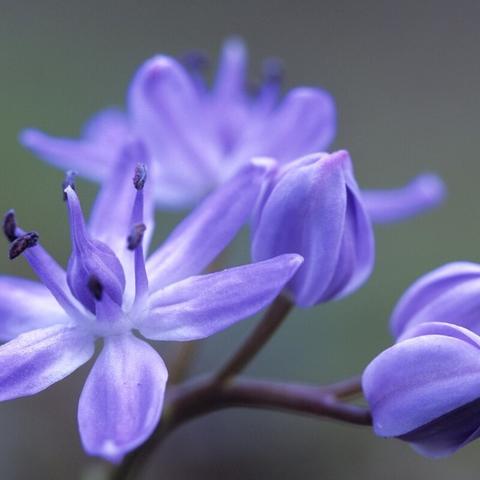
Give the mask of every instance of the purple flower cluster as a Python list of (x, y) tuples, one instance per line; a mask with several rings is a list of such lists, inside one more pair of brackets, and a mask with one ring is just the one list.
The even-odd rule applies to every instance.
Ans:
[[(42, 283), (0, 276), (0, 338), (7, 343), (0, 347), (0, 401), (35, 394), (65, 377), (93, 357), (97, 339), (103, 344), (80, 396), (78, 422), (85, 451), (115, 462), (150, 437), (161, 416), (168, 375), (162, 359), (146, 340), (186, 341), (208, 337), (265, 308), (281, 293), (298, 306), (309, 307), (354, 293), (368, 278), (374, 265), (374, 241), (372, 223), (401, 220), (440, 203), (445, 187), (437, 176), (426, 173), (398, 190), (361, 191), (357, 184), (348, 152), (325, 153), (336, 132), (336, 110), (331, 95), (317, 88), (297, 87), (281, 98), (281, 71), (275, 61), (266, 62), (263, 82), (254, 93), (247, 88), (246, 49), (239, 39), (226, 41), (212, 88), (208, 87), (203, 74), (204, 57), (191, 54), (183, 63), (162, 55), (149, 60), (136, 72), (128, 92), (126, 113), (112, 108), (93, 116), (79, 140), (50, 137), (36, 130), (25, 130), (20, 141), (44, 160), (102, 183), (87, 224), (70, 171), (62, 188), (71, 227), (72, 252), (65, 270), (41, 246), (38, 233), (21, 230), (12, 210), (6, 214), (3, 227), (12, 259), (23, 254)], [(474, 328), (476, 320), (473, 310), (480, 266), (455, 265), (420, 282), (406, 296), (395, 313), (393, 327), (400, 342), (375, 360), (365, 373), (364, 384), (378, 434), (401, 437), (418, 445), (427, 445), (431, 429), (447, 432), (440, 442), (447, 448), (475, 437), (451, 415), (452, 409), (469, 418), (476, 412), (475, 356), (480, 340), (462, 327)], [(252, 232), (252, 263), (209, 274), (203, 273), (248, 221)], [(195, 207), (160, 247), (148, 255), (154, 227), (154, 205), (167, 208)], [(467, 311), (460, 326), (428, 323), (432, 320), (453, 321), (459, 309), (450, 308), (456, 300)], [(424, 411), (414, 405), (438, 391), (442, 395)], [(452, 371), (459, 372), (463, 361), (466, 367), (465, 377), (452, 379)], [(448, 364), (441, 372), (435, 371), (439, 361)], [(426, 388), (424, 378), (431, 378), (432, 385)], [(388, 373), (395, 367), (397, 376)], [(445, 400), (442, 392), (451, 392)]]

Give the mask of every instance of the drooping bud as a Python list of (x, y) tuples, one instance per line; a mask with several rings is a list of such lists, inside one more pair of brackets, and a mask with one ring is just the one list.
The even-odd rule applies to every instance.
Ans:
[(14, 210), (9, 210), (6, 214), (4, 218), (3, 227), (3, 231), (5, 235), (9, 242), (13, 242), (17, 238), (16, 231), (16, 223)]
[(9, 258), (12, 260), (20, 255), (27, 249), (33, 247), (38, 244), (39, 236), (36, 232), (28, 232), (19, 236), (13, 240), (10, 246), (9, 251)]
[(264, 260), (285, 253), (298, 253), (306, 260), (287, 286), (297, 305), (309, 306), (345, 296), (360, 286), (368, 277), (372, 269), (374, 260), (374, 245), (372, 228), (361, 201), (358, 187), (354, 179), (349, 154), (343, 150), (332, 154), (317, 154), (302, 158), (284, 167), (263, 203), (254, 230), (252, 253), (254, 260)]
[(133, 179), (133, 183), (136, 190), (142, 190), (144, 187), (147, 178), (147, 174), (146, 165), (144, 164), (137, 164), (135, 169), (135, 173)]
[(422, 276), (410, 286), (397, 303), (392, 315), (390, 324), (392, 333), (397, 340), (407, 334), (411, 329), (428, 322), (440, 321), (461, 326), (480, 334), (480, 265), (472, 262), (453, 262), (438, 268)]

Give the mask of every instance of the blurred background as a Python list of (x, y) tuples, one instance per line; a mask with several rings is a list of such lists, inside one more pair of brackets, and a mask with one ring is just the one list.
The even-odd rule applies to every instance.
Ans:
[[(180, 55), (191, 49), (203, 49), (215, 58), (225, 36), (239, 34), (249, 43), (252, 78), (259, 75), (261, 58), (277, 56), (285, 61), (287, 87), (303, 84), (324, 86), (337, 100), (340, 127), (334, 146), (350, 150), (360, 184), (365, 187), (393, 187), (404, 183), (421, 171), (439, 172), (448, 184), (449, 198), (442, 208), (404, 223), (377, 228), (377, 265), (370, 282), (352, 297), (338, 303), (295, 312), (250, 368), (250, 375), (322, 383), (360, 373), (367, 363), (391, 342), (387, 321), (395, 302), (408, 285), (421, 274), (450, 260), (480, 260), (479, 176), (480, 78), (480, 3), (473, 1), (301, 1), (210, 1), (148, 0), (125, 1), (0, 0), (0, 211), (15, 207), (22, 226), (39, 231), (44, 244), (63, 263), (69, 255), (68, 229), (60, 189), (63, 174), (33, 157), (18, 145), (17, 136), (22, 127), (35, 126), (54, 134), (76, 137), (84, 121), (101, 107), (123, 104), (127, 87), (135, 69), (148, 57), (159, 52)], [(189, 423), (174, 433), (158, 452), (141, 479), (320, 479), (451, 479), (478, 478), (480, 444), (476, 442), (449, 459), (434, 461), (421, 458), (400, 441), (377, 439), (369, 429), (277, 413), (229, 409)], [(80, 391), (91, 364), (36, 397), (0, 404), (0, 478), (45, 480), (100, 478), (104, 464), (83, 454), (76, 426), (76, 409)], [(231, 353), (256, 320), (252, 319), (201, 343), (192, 373), (208, 372)], [(32, 275), (24, 260), (8, 262), (6, 241), (0, 260), (0, 274)], [(157, 213), (158, 241), (181, 219), (181, 214)], [(232, 265), (248, 259), (246, 232), (235, 244)], [(81, 180), (78, 187), (85, 207), (92, 203), (97, 186)], [(173, 358), (175, 345), (158, 346), (168, 364)]]

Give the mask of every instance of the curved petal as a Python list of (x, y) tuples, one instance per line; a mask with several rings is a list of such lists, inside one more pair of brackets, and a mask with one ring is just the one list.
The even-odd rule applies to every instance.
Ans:
[(18, 278), (0, 276), (0, 341), (8, 341), (25, 332), (61, 323), (66, 324), (69, 320), (69, 318), (46, 287), (40, 283)]
[(125, 114), (115, 109), (110, 109), (101, 112), (93, 117), (86, 125), (83, 138), (78, 140), (63, 138), (53, 137), (34, 129), (27, 129), (21, 132), (20, 139), (21, 144), (44, 160), (64, 170), (72, 169), (79, 172), (83, 176), (96, 180), (100, 180), (107, 176), (111, 167), (115, 164), (119, 151), (129, 133), (129, 127)]
[(370, 363), (363, 374), (363, 390), (372, 411), (375, 432), (379, 435), (388, 437), (404, 435), (480, 397), (480, 347), (458, 337), (460, 333), (457, 337), (433, 334), (412, 338), (401, 342), (383, 352)]
[(276, 297), (304, 260), (298, 255), (292, 254), (279, 256), (273, 259), (229, 269), (211, 274), (188, 278), (155, 293), (151, 299), (151, 315), (143, 321), (139, 328), (144, 337), (160, 340), (170, 340), (183, 341), (204, 338), (214, 334), (249, 316), (254, 314), (267, 305)]
[(333, 140), (336, 132), (336, 107), (332, 96), (327, 92), (318, 88), (301, 87), (291, 90), (265, 126), (263, 133), (263, 143), (258, 147), (262, 150), (255, 153), (272, 156), (283, 162), (288, 162), (314, 151), (325, 151)]
[(78, 422), (83, 446), (89, 454), (100, 456), (111, 461), (119, 461), (126, 453), (139, 445), (147, 439), (157, 424), (162, 410), (165, 388), (168, 375), (165, 365), (159, 355), (145, 342), (128, 334), (106, 338), (104, 347), (87, 379), (79, 401)]
[(131, 84), (128, 97), (129, 109), (137, 134), (146, 142), (151, 156), (157, 167), (155, 183), (175, 185), (179, 189), (185, 190), (190, 198), (197, 198), (206, 194), (216, 180), (216, 170), (213, 165), (218, 158), (215, 145), (209, 140), (211, 136), (205, 134), (206, 123), (202, 117), (201, 107), (197, 89), (184, 67), (172, 58), (160, 55), (147, 61), (140, 67)]
[(0, 401), (36, 394), (67, 376), (90, 359), (94, 352), (94, 340), (92, 336), (79, 328), (56, 325), (50, 327), (31, 331), (20, 335), (16, 338), (0, 347)]
[(297, 169), (290, 165), (287, 171), (278, 181), (265, 202), (253, 236), (252, 249), (253, 260), (263, 260), (284, 253), (298, 253), (304, 257), (305, 262), (289, 284), (289, 288), (294, 294), (296, 303), (301, 306), (310, 306), (317, 303), (329, 286), (334, 275), (340, 253), (344, 229), (347, 204), (347, 190), (345, 180), (344, 165), (348, 158), (343, 152), (326, 156), (320, 156), (319, 160), (312, 164), (303, 164), (303, 159), (299, 159)]
[(411, 217), (436, 207), (443, 201), (446, 195), (446, 188), (444, 183), (438, 175), (432, 174), (423, 174), (416, 177), (406, 185), (397, 189), (385, 190), (364, 190), (362, 193), (364, 203), (372, 221), (376, 223), (388, 223), (400, 221)]
[(221, 251), (229, 244), (240, 229), (247, 221), (252, 211), (264, 180), (273, 167), (271, 162), (256, 161), (246, 167), (236, 176), (208, 197), (190, 214), (179, 224), (166, 241), (147, 261), (147, 269), (151, 289), (157, 289), (169, 284), (199, 273), (214, 260)]
[(480, 327), (480, 316), (477, 312), (480, 305), (480, 265), (469, 262), (455, 262), (443, 266), (419, 278), (401, 297), (394, 310), (391, 318), (390, 325), (393, 335), (397, 338), (413, 325), (423, 322), (432, 321), (440, 321), (462, 325), (477, 331)]

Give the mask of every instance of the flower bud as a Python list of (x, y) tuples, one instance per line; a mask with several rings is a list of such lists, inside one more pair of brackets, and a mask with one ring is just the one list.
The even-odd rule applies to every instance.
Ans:
[(359, 190), (354, 178), (350, 157), (346, 151), (339, 151), (332, 154), (320, 153), (301, 158), (283, 168), (261, 201), (255, 222), (251, 254), (256, 262), (285, 253), (299, 253), (306, 260), (286, 287), (299, 306), (306, 307), (345, 296), (360, 286), (370, 275), (374, 261), (374, 243), (372, 227), (361, 200)]

